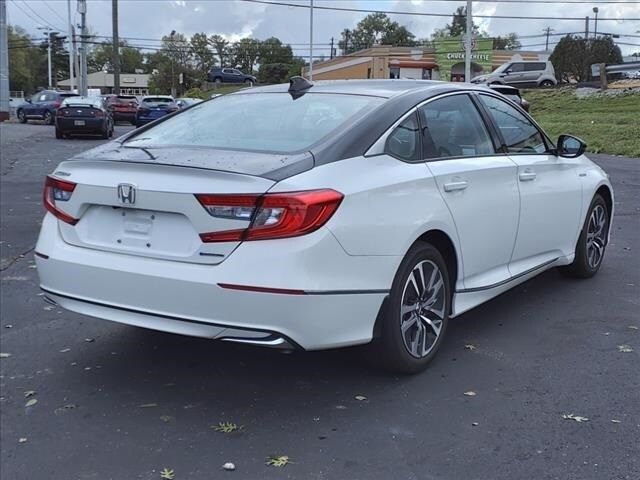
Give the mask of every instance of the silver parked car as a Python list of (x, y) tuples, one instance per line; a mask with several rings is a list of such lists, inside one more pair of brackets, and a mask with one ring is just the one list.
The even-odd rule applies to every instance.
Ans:
[(549, 87), (557, 84), (554, 68), (550, 61), (541, 62), (539, 61), (516, 61), (503, 64), (494, 71), (489, 74), (478, 76), (472, 79), (472, 83), (481, 84), (496, 84), (511, 85), (519, 87)]

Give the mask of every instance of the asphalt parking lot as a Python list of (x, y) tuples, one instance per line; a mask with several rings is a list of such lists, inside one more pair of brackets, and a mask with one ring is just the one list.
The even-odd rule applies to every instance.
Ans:
[[(138, 329), (62, 311), (42, 302), (32, 253), (43, 213), (41, 197), (43, 178), (63, 159), (103, 142), (96, 139), (55, 140), (53, 126), (1, 124), (1, 316), (0, 477), (7, 480), (72, 479), (159, 479), (162, 468), (174, 469), (176, 480), (232, 478), (253, 479), (613, 479), (639, 480), (640, 474), (640, 159), (592, 155), (611, 175), (617, 197), (613, 233), (601, 272), (593, 279), (576, 282), (552, 270), (452, 321), (443, 347), (429, 370), (413, 377), (396, 377), (370, 369), (361, 359), (360, 349), (288, 354)], [(292, 463), (282, 468), (264, 465), (268, 455), (288, 455)], [(228, 435), (211, 428), (221, 422), (233, 422), (242, 428)], [(237, 470), (228, 473), (220, 468), (226, 462), (233, 462)], [(568, 414), (589, 419), (584, 421), (562, 418)], [(116, 126), (116, 136), (131, 128)]]

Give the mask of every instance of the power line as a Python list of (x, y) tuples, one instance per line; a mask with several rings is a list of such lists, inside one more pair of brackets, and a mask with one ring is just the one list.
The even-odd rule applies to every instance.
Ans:
[[(314, 6), (314, 10), (320, 10), (367, 13), (376, 13), (433, 17), (445, 17), (449, 18), (453, 15), (450, 13), (432, 13), (409, 11), (397, 11), (370, 9), (364, 9), (344, 7)], [(474, 18), (501, 19), (532, 20), (553, 20), (584, 21), (585, 16), (579, 17), (560, 17), (538, 16), (520, 16), (498, 15), (474, 15)], [(239, 0), (243, 2), (270, 5), (309, 9), (311, 5), (290, 3), (286, 2), (270, 0)], [(625, 18), (615, 18), (608, 17), (597, 19), (600, 21), (640, 21), (640, 17), (636, 18), (629, 17)]]
[(46, 0), (41, 0), (44, 5), (60, 19), (63, 23), (67, 21), (56, 11), (56, 10), (52, 8)]
[[(63, 29), (61, 29), (51, 23), (45, 19), (40, 15), (24, 0), (22, 0), (22, 2), (36, 17), (40, 19), (40, 21), (35, 22), (39, 24), (42, 23), (45, 25), (50, 27), (55, 30), (65, 32), (67, 31)], [(17, 7), (18, 5), (16, 1), (16, 0), (13, 0), (13, 2)], [(21, 9), (22, 12), (26, 14), (26, 12), (25, 11)], [(29, 15), (29, 16), (32, 20), (34, 18)]]

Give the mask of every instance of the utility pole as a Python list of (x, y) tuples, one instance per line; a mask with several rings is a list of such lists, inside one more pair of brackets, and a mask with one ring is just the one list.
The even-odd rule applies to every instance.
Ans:
[(349, 51), (349, 41), (350, 33), (347, 29), (347, 31), (345, 31), (345, 40), (343, 52), (343, 55), (347, 55)]
[(8, 120), (10, 115), (9, 71), (8, 56), (8, 34), (7, 25), (6, 0), (0, 0), (0, 122)]
[(334, 55), (334, 37), (331, 37), (331, 44), (330, 55), (330, 59), (333, 59)]
[(50, 27), (46, 26), (47, 27), (37, 27), (38, 29), (46, 32), (47, 50), (47, 55), (48, 77), (48, 81), (47, 88), (50, 89), (52, 88), (52, 71), (51, 52), (52, 36), (52, 32)]
[(75, 58), (74, 41), (72, 36), (72, 32), (73, 28), (72, 26), (71, 9), (71, 0), (67, 0), (68, 27), (68, 38), (69, 60), (69, 90), (73, 92), (74, 86), (74, 56)]
[(75, 75), (75, 82), (76, 92), (80, 92), (80, 70), (78, 52), (78, 48), (76, 39), (75, 28), (76, 27), (72, 26), (71, 31), (73, 51), (73, 59)]
[(112, 58), (114, 81), (113, 94), (120, 95), (120, 67), (119, 44), (118, 21), (118, 0), (112, 0), (112, 24), (113, 46), (113, 60)]
[(81, 96), (87, 96), (88, 92), (87, 67), (87, 36), (86, 17), (87, 7), (86, 0), (77, 0), (77, 10), (81, 17), (80, 49), (80, 78), (81, 78), (79, 92)]
[(585, 18), (585, 34), (584, 36), (585, 40), (589, 38), (589, 28), (590, 18), (591, 17), (587, 16)]
[(598, 38), (597, 37), (597, 27), (598, 13), (599, 11), (598, 7), (593, 7), (593, 12), (595, 13), (595, 17), (594, 34), (594, 39)]
[(472, 28), (473, 24), (472, 15), (472, 0), (467, 0), (466, 13), (466, 21), (465, 56), (465, 82), (469, 83), (471, 80), (471, 62), (472, 40)]
[(312, 81), (313, 79), (313, 18), (314, 4), (314, 0), (310, 0), (310, 40), (309, 63), (309, 80)]
[(548, 27), (542, 30), (546, 33), (546, 40), (545, 47), (545, 51), (548, 51), (549, 39), (550, 33), (554, 31), (554, 29)]

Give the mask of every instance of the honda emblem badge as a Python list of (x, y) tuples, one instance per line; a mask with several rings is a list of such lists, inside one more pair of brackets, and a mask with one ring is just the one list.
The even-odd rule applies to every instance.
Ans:
[(135, 204), (136, 196), (136, 189), (135, 185), (124, 183), (119, 184), (117, 190), (118, 198), (122, 204)]

